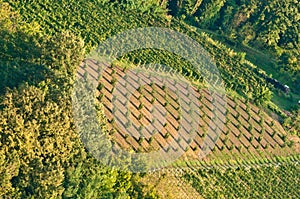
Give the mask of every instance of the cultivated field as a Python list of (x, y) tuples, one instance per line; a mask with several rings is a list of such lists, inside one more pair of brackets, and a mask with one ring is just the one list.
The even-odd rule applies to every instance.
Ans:
[[(241, 100), (236, 97), (227, 96), (226, 104), (222, 99), (217, 99), (219, 106), (220, 112), (227, 116), (222, 128), (222, 132), (219, 137), (211, 138), (207, 139), (209, 127), (213, 131), (219, 127), (214, 122), (213, 100), (208, 90), (195, 85), (193, 87), (195, 95), (198, 100), (199, 113), (199, 126), (195, 129), (196, 134), (193, 139), (189, 138), (191, 129), (185, 129), (184, 123), (189, 123), (182, 115), (183, 112), (189, 110), (182, 110), (178, 99), (174, 89), (146, 81), (158, 77), (151, 77), (146, 75), (143, 77), (132, 70), (115, 66), (111, 67), (107, 67), (101, 73), (97, 94), (97, 98), (104, 106), (104, 112), (107, 119), (107, 126), (110, 138), (112, 139), (115, 146), (138, 152), (147, 152), (160, 149), (177, 151), (180, 150), (184, 151), (182, 158), (177, 162), (179, 165), (190, 164), (199, 164), (211, 162), (218, 162), (237, 160), (253, 160), (261, 158), (287, 157), (299, 153), (299, 140), (291, 137), (287, 134), (278, 122), (267, 115), (264, 111), (245, 100)], [(91, 74), (93, 73), (97, 76), (95, 69), (102, 64), (92, 60), (86, 60), (82, 67), (82, 74), (85, 69)], [(201, 150), (205, 150), (204, 139), (215, 142), (215, 146), (209, 155), (202, 159), (198, 155)], [(175, 80), (169, 79), (170, 84), (177, 88), (181, 94), (189, 95), (183, 85), (176, 85)], [(130, 95), (127, 92), (130, 88), (135, 91)], [(118, 84), (124, 84), (122, 88), (127, 88), (122, 90)]]

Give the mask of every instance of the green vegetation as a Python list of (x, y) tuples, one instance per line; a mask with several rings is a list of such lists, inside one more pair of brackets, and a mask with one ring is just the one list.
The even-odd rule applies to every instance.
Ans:
[(215, 39), (222, 42), (237, 52), (242, 52), (246, 53), (246, 59), (250, 61), (260, 69), (264, 70), (269, 75), (276, 79), (283, 84), (290, 86), (291, 92), (289, 96), (283, 96), (273, 89), (274, 93), (272, 101), (281, 108), (288, 110), (294, 109), (300, 97), (300, 67), (299, 24), (299, 1), (295, 0), (265, 0), (267, 1), (253, 0), (250, 1), (242, 0), (176, 0), (174, 1), (169, 1), (169, 5), (170, 13), (174, 16), (190, 25), (200, 28), (200, 30), (206, 32)]
[[(77, 69), (86, 54), (95, 48), (100, 41), (128, 29), (151, 26), (166, 27), (186, 34), (202, 45), (210, 54), (219, 69), (227, 90), (235, 104), (226, 115), (233, 117), (225, 123), (233, 128), (224, 130), (226, 135), (220, 139), (227, 145), (214, 148), (214, 152), (227, 151), (242, 153), (243, 150), (253, 148), (263, 150), (250, 157), (257, 157), (272, 148), (277, 151), (299, 146), (300, 112), (297, 102), (300, 95), (299, 40), (299, 0), (250, 0), (168, 0), (135, 0), (99, 0), (95, 1), (85, 0), (43, 0), (28, 1), (0, 0), (0, 101), (0, 198), (160, 198), (156, 187), (145, 184), (140, 180), (148, 174), (133, 174), (126, 169), (122, 171), (102, 165), (99, 161), (92, 157), (82, 143), (75, 126), (72, 111), (71, 94)], [(269, 198), (299, 198), (299, 163), (297, 158), (293, 161), (281, 161), (275, 165), (259, 165), (268, 157), (262, 156), (252, 168), (241, 167), (224, 169), (218, 167), (217, 161), (210, 162), (215, 169), (206, 169), (198, 168), (196, 173), (187, 172), (183, 177), (184, 182), (190, 182), (196, 191), (205, 198), (259, 198), (263, 196)], [(134, 65), (153, 63), (163, 64), (171, 67), (182, 74), (188, 79), (201, 85), (205, 71), (196, 71), (189, 62), (172, 53), (151, 49), (130, 52), (113, 64), (124, 67), (123, 72)], [(271, 76), (292, 87), (290, 93), (286, 95), (265, 80)], [(236, 127), (238, 142), (246, 138), (251, 145), (234, 145), (231, 140), (232, 132)], [(262, 115), (267, 113), (281, 122), (288, 134), (280, 134), (284, 131), (278, 122), (263, 120)], [(98, 119), (104, 123), (108, 121), (116, 123), (114, 117), (109, 119), (100, 114)], [(202, 146), (194, 145), (184, 149), (188, 152), (198, 151)], [(111, 136), (119, 134), (115, 129), (107, 129), (103, 126), (105, 132)], [(250, 116), (259, 117), (255, 124), (248, 124), (247, 120)], [(277, 139), (279, 147), (264, 142)], [(142, 138), (137, 141), (141, 144), (148, 144), (148, 138)], [(255, 113), (251, 103), (258, 105), (261, 109)], [(164, 136), (170, 140), (173, 136), (172, 132), (167, 132)], [(247, 114), (242, 115), (239, 111), (241, 105), (246, 105), (243, 109)], [(144, 110), (147, 105), (140, 103), (138, 110)], [(138, 114), (138, 119), (145, 121), (145, 115)], [(161, 103), (157, 99), (152, 98), (151, 104)], [(128, 121), (125, 128), (132, 128), (132, 122)], [(171, 107), (171, 101), (166, 101), (164, 107)], [(123, 139), (130, 141), (132, 137), (126, 134)], [(156, 143), (156, 139), (149, 137), (149, 143)], [(105, 97), (102, 92), (99, 96), (100, 101)], [(105, 85), (99, 85), (99, 90), (104, 90)], [(204, 114), (202, 120), (211, 119)], [(180, 121), (183, 117), (179, 115), (175, 118)], [(193, 140), (189, 139), (187, 144), (193, 144)], [(244, 123), (239, 120), (247, 116)], [(259, 132), (260, 136), (254, 136), (254, 132)], [(225, 160), (231, 158), (223, 154)], [(200, 100), (206, 99), (200, 95)], [(118, 80), (114, 79), (114, 86)], [(111, 146), (106, 145), (105, 150)]]
[[(8, 5), (0, 2), (1, 18), (0, 24), (2, 37), (1, 66), (6, 70), (0, 70), (6, 75), (7, 81), (1, 81), (1, 91), (6, 93), (1, 97), (0, 124), (0, 164), (0, 197), (9, 198), (110, 198), (126, 197), (139, 198), (144, 197), (155, 198), (155, 193), (139, 182), (139, 176), (125, 171), (120, 171), (102, 166), (98, 161), (91, 157), (84, 148), (75, 129), (72, 118), (70, 92), (71, 92), (73, 75), (77, 66), (84, 56), (84, 44), (83, 40), (69, 32), (58, 33), (46, 38), (42, 36), (42, 31), (34, 24), (23, 24), (19, 18), (18, 14), (11, 11)], [(3, 90), (8, 87), (12, 89)]]
[[(247, 96), (257, 103), (270, 100), (270, 94), (265, 80), (260, 77), (253, 72), (253, 68), (249, 67), (244, 61), (244, 54), (235, 52), (219, 42), (214, 41), (205, 33), (198, 33), (183, 23), (175, 19), (171, 21), (161, 14), (153, 15), (140, 12), (135, 12), (130, 8), (123, 10), (118, 6), (100, 1), (93, 4), (88, 1), (76, 1), (55, 3), (51, 3), (47, 1), (36, 1), (33, 3), (29, 3), (24, 6), (20, 0), (16, 2), (10, 2), (14, 7), (20, 10), (22, 17), (30, 22), (34, 21), (39, 23), (42, 28), (46, 33), (51, 35), (58, 31), (65, 30), (71, 31), (74, 34), (83, 37), (88, 50), (99, 42), (112, 35), (129, 28), (133, 28), (151, 26), (168, 27), (187, 34), (198, 42), (211, 54), (217, 65), (228, 88), (234, 90), (242, 95)], [(179, 57), (169, 53), (151, 49), (130, 53), (121, 59), (128, 60), (137, 64), (157, 63), (173, 67), (189, 77), (199, 78), (200, 74), (192, 70), (191, 65), (183, 60)], [(46, 11), (52, 13), (49, 15), (40, 15)], [(101, 13), (96, 12), (101, 6)], [(143, 20), (138, 19), (143, 18)]]
[(249, 1), (243, 0), (182, 0), (172, 4), (176, 6), (169, 7), (175, 15), (189, 23), (199, 27), (212, 30), (224, 35), (233, 40), (238, 41), (237, 43), (249, 44), (249, 45), (258, 49), (262, 48), (270, 52), (274, 56), (278, 57), (280, 67), (284, 70), (290, 71), (290, 75), (294, 77), (294, 82), (299, 82), (297, 74), (299, 70), (299, 2), (296, 0), (287, 0), (283, 1), (279, 0), (268, 0), (264, 1), (254, 0)]
[(259, 166), (255, 168), (246, 167), (242, 167), (223, 169), (214, 168), (208, 169), (200, 169), (195, 172), (192, 172), (187, 170), (183, 177), (186, 181), (191, 183), (192, 186), (196, 189), (199, 194), (205, 198), (296, 198), (300, 193), (300, 189), (298, 181), (300, 177), (299, 174), (300, 169), (298, 164), (292, 163), (279, 164), (277, 165), (272, 165), (274, 164)]

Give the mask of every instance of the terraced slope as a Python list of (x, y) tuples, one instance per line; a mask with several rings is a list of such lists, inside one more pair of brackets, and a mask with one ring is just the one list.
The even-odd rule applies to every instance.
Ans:
[[(186, 152), (181, 159), (188, 162), (196, 162), (200, 159), (198, 155), (205, 146), (204, 141), (208, 135), (208, 128), (214, 130), (218, 127), (212, 122), (213, 114), (213, 105), (212, 98), (208, 90), (194, 85), (194, 91), (199, 103), (199, 125), (195, 130), (197, 135), (192, 139), (188, 137), (190, 129), (183, 129), (182, 133), (188, 136), (178, 136), (181, 123), (190, 122), (181, 117), (181, 108), (175, 91), (162, 85), (153, 84), (146, 81), (158, 77), (150, 77), (146, 75), (142, 78), (132, 70), (114, 66), (105, 69), (101, 74), (97, 99), (104, 105), (104, 112), (108, 120), (107, 126), (109, 130), (111, 139), (116, 143), (116, 147), (127, 148), (125, 149), (141, 152), (147, 152), (163, 148), (165, 150), (182, 150)], [(287, 157), (299, 153), (299, 140), (290, 141), (292, 138), (288, 136), (280, 124), (265, 113), (264, 111), (243, 99), (241, 100), (235, 97), (227, 96), (227, 101), (222, 108), (221, 112), (226, 115), (226, 121), (219, 138), (214, 138), (210, 137), (211, 142), (215, 142), (216, 144), (211, 153), (200, 162), (239, 160), (268, 158), (273, 158), (277, 156), (283, 156)], [(83, 75), (84, 70), (96, 72), (95, 68), (101, 67), (101, 64), (93, 60), (86, 60), (81, 69)], [(143, 86), (139, 87), (129, 96), (126, 92), (131, 86), (137, 88), (137, 85), (141, 85), (141, 81), (145, 81)], [(184, 93), (185, 89), (182, 85), (176, 85), (174, 82), (174, 87), (179, 88), (180, 92)], [(119, 90), (118, 85), (120, 82), (126, 85), (124, 90)], [(176, 141), (177, 147), (169, 143)], [(124, 97), (116, 97), (116, 93)], [(217, 100), (222, 103), (222, 99)], [(127, 102), (123, 99), (129, 99)], [(188, 93), (184, 94), (188, 97)]]

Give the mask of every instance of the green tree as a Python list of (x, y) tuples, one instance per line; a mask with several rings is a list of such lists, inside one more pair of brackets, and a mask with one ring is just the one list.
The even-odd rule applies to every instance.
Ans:
[[(140, 178), (126, 171), (122, 172), (102, 165), (86, 151), (76, 130), (73, 119), (71, 97), (73, 82), (76, 70), (83, 58), (85, 45), (82, 39), (67, 31), (47, 36), (32, 24), (24, 24), (18, 18), (17, 13), (12, 13), (9, 6), (0, 2), (1, 14), (1, 31), (5, 37), (0, 39), (3, 45), (3, 62), (7, 63), (5, 72), (18, 76), (17, 81), (20, 76), (14, 72), (15, 68), (19, 70), (34, 70), (33, 66), (42, 66), (48, 69), (41, 74), (37, 73), (24, 74), (21, 84), (0, 84), (5, 90), (0, 105), (0, 197), (7, 198), (115, 198), (127, 195), (133, 199), (140, 185), (136, 181)], [(11, 66), (12, 61), (18, 63)], [(11, 29), (11, 23), (16, 27)], [(4, 48), (8, 45), (12, 48)], [(16, 48), (18, 53), (14, 52)]]

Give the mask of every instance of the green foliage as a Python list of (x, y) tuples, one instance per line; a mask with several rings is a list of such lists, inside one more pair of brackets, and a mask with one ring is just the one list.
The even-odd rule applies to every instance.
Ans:
[(66, 99), (60, 101), (60, 104), (47, 99), (48, 95), (47, 89), (42, 89), (26, 86), (18, 91), (16, 90), (11, 93), (7, 94), (2, 104), (5, 108), (1, 112), (1, 123), (0, 125), (3, 130), (1, 134), (2, 142), (1, 150), (5, 151), (6, 160), (10, 162), (10, 151), (12, 154), (16, 153), (17, 161), (15, 162), (20, 162), (20, 167), (15, 169), (19, 173), (10, 179), (13, 186), (17, 188), (22, 197), (33, 195), (45, 198), (58, 197), (63, 191), (62, 183), (64, 179), (64, 168), (72, 157), (78, 153), (82, 153), (77, 149), (81, 148), (77, 139), (78, 135), (74, 134), (72, 122), (69, 118), (71, 117), (70, 112), (66, 112), (64, 108), (68, 105)]
[(136, 11), (134, 12), (148, 13), (159, 14), (159, 15), (168, 13), (167, 12), (166, 7), (166, 1), (158, 0), (119, 0), (115, 1), (118, 2), (120, 6), (121, 7), (127, 10)]
[[(5, 36), (0, 39), (2, 51), (1, 67), (5, 66), (4, 74), (11, 77), (16, 76), (16, 81), (1, 81), (1, 87), (3, 94), (0, 105), (0, 197), (7, 198), (119, 198), (141, 196), (152, 195), (154, 199), (155, 193), (150, 190), (144, 190), (145, 185), (137, 183), (139, 176), (126, 171), (120, 171), (102, 166), (98, 161), (89, 155), (81, 142), (73, 121), (71, 98), (72, 87), (75, 70), (84, 57), (84, 45), (83, 40), (68, 31), (64, 31), (47, 36), (43, 35), (39, 28), (34, 29), (34, 24), (23, 24), (16, 14), (11, 12), (9, 6), (0, 2), (1, 14), (1, 34)], [(29, 74), (16, 73), (15, 70), (33, 72)], [(34, 68), (45, 68), (42, 73), (38, 73)], [(11, 29), (11, 23), (15, 25)]]
[[(0, 197), (11, 198), (157, 198), (155, 191), (139, 182), (139, 176), (126, 171), (120, 171), (105, 167), (87, 153), (75, 129), (70, 96), (75, 70), (85, 53), (85, 49), (89, 50), (99, 42), (123, 30), (140, 27), (151, 26), (169, 27), (187, 34), (197, 41), (207, 49), (217, 63), (227, 87), (240, 92), (259, 104), (267, 103), (271, 94), (263, 79), (256, 75), (251, 67), (247, 65), (244, 54), (238, 54), (210, 38), (207, 34), (197, 33), (181, 22), (175, 19), (170, 23), (160, 15), (165, 12), (166, 1), (116, 1), (112, 4), (108, 0), (94, 1), (73, 0), (69, 1), (8, 1), (21, 15), (11, 11), (9, 5), (0, 1), (0, 56), (0, 73), (4, 80), (0, 84), (0, 93), (4, 94), (0, 106)], [(216, 24), (222, 24), (221, 30), (233, 36), (241, 27), (250, 31), (238, 36), (250, 43), (261, 42), (276, 49), (277, 52), (284, 51), (282, 55), (283, 63), (289, 62), (295, 67), (298, 59), (293, 50), (287, 51), (286, 49), (298, 47), (298, 43), (293, 42), (295, 30), (281, 27), (280, 21), (285, 19), (281, 15), (274, 18), (265, 18), (269, 23), (252, 24), (252, 20), (261, 15), (256, 14), (257, 7), (241, 1), (245, 6), (238, 7), (235, 1), (188, 0), (190, 1), (175, 1), (176, 6), (186, 5), (182, 12), (195, 19), (198, 24), (210, 27)], [(201, 79), (201, 74), (195, 72), (189, 63), (169, 53), (146, 49), (130, 53), (123, 58), (135, 63), (162, 63), (173, 67), (189, 78)], [(227, 191), (221, 194), (221, 188), (200, 190), (205, 195), (212, 192), (216, 196), (240, 196), (235, 187), (241, 185), (236, 181), (242, 178), (240, 169), (222, 173), (216, 171), (218, 177), (212, 176), (208, 180), (219, 178), (233, 180), (234, 186), (220, 183)], [(291, 177), (292, 182), (280, 187), (265, 186), (276, 195), (276, 191), (289, 194), (296, 193), (290, 185), (298, 179), (299, 168), (290, 166), (288, 172), (296, 174)], [(207, 179), (200, 181), (191, 176), (193, 184), (198, 191), (208, 184)], [(261, 179), (255, 173), (265, 175), (266, 169), (244, 174), (258, 184), (257, 179)], [(280, 13), (284, 6), (276, 1), (271, 6)], [(272, 175), (283, 176), (281, 168), (270, 170)], [(255, 189), (246, 196), (256, 197), (261, 189)], [(219, 16), (225, 9), (227, 14), (223, 22)], [(231, 28), (225, 31), (225, 25), (233, 24)], [(270, 16), (274, 15), (266, 9), (263, 12)], [(279, 23), (268, 26), (279, 18)], [(291, 121), (286, 121), (287, 126), (292, 126)], [(292, 5), (292, 16), (296, 13)], [(266, 28), (257, 31), (258, 26)], [(86, 125), (90, 130), (95, 127)], [(103, 122), (103, 117), (97, 118)], [(281, 35), (288, 33), (286, 37)]]
[(209, 2), (205, 1), (203, 7), (194, 15), (198, 18), (195, 19), (198, 20), (198, 24), (199, 23), (204, 27), (215, 22), (218, 17), (217, 16), (226, 1), (227, 0), (210, 0)]
[[(0, 3), (0, 14), (1, 12), (0, 21), (0, 54), (1, 58), (0, 63), (0, 73), (2, 80), (0, 83), (0, 93), (3, 94), (6, 87), (12, 88), (20, 84), (25, 82), (32, 83), (37, 83), (32, 81), (34, 75), (36, 80), (41, 80), (46, 72), (46, 68), (38, 65), (37, 59), (41, 56), (42, 49), (35, 34), (38, 34), (38, 27), (35, 31), (32, 25), (27, 25), (21, 22), (17, 13), (16, 12), (12, 12), (10, 6), (6, 3)], [(26, 64), (27, 68), (22, 66)]]
[(262, 166), (258, 168), (246, 168), (242, 167), (223, 169), (201, 169), (194, 173), (186, 173), (183, 178), (190, 182), (192, 185), (202, 197), (207, 198), (283, 198), (293, 198), (300, 194), (299, 189), (300, 191), (299, 183), (294, 183), (299, 180), (299, 165), (291, 162), (290, 164), (286, 164), (274, 166)]
[[(23, 17), (30, 21), (37, 21), (40, 25), (48, 34), (53, 35), (58, 30), (67, 30), (74, 34), (79, 34), (84, 38), (87, 48), (90, 49), (91, 45), (97, 45), (97, 42), (102, 40), (125, 29), (148, 26), (170, 26), (171, 28), (187, 34), (202, 45), (212, 56), (216, 62), (227, 87), (234, 90), (247, 97), (247, 95), (252, 96), (259, 91), (254, 90), (265, 90), (265, 80), (261, 78), (253, 72), (253, 68), (244, 63), (244, 59), (245, 55), (235, 53), (222, 44), (214, 41), (207, 35), (203, 33), (200, 34), (193, 31), (183, 23), (173, 19), (171, 23), (157, 15), (140, 13), (120, 10), (120, 7), (114, 4), (104, 4), (100, 3), (90, 4), (86, 1), (80, 2), (80, 8), (73, 2), (60, 1), (59, 6), (56, 4), (48, 4), (47, 1), (37, 1), (37, 2), (23, 6), (18, 2), (10, 2), (13, 6), (19, 9)], [(175, 55), (162, 51), (149, 49), (132, 52), (119, 59), (139, 64), (143, 64), (156, 63), (171, 66), (183, 74), (192, 79), (197, 78), (200, 82), (204, 80), (199, 73), (186, 61)], [(50, 10), (51, 16), (46, 14), (44, 18), (37, 13), (43, 13), (45, 5)], [(88, 10), (96, 10), (93, 12), (85, 12)], [(96, 11), (101, 7), (101, 12)], [(110, 20), (105, 20), (108, 16)], [(65, 17), (65, 21), (60, 19)], [(84, 12), (85, 15), (79, 14)], [(207, 73), (206, 70), (201, 72)], [(251, 96), (250, 99), (255, 100)], [(143, 18), (143, 20), (138, 19)]]
[[(230, 45), (234, 45), (238, 50), (245, 51), (245, 48), (237, 44), (242, 43), (251, 49), (253, 48), (257, 51), (263, 50), (262, 55), (252, 55), (253, 50), (246, 50), (252, 53), (248, 57), (257, 65), (270, 73), (274, 75), (279, 71), (289, 78), (289, 81), (276, 75), (276, 77), (294, 87), (294, 91), (298, 93), (300, 83), (299, 81), (300, 59), (299, 28), (300, 30), (299, 15), (299, 0), (268, 0), (264, 1), (256, 0), (246, 1), (242, 0), (183, 0), (179, 1), (169, 1), (171, 13), (187, 23), (203, 29), (208, 32), (219, 35), (222, 39)], [(269, 57), (268, 60), (260, 60), (260, 57)]]
[(199, 8), (202, 3), (203, 0), (185, 0), (187, 1), (183, 1), (182, 12), (187, 14), (190, 15), (194, 15)]
[(208, 0), (203, 0), (198, 7), (197, 12), (191, 12), (193, 9), (193, 1), (189, 0), (183, 0), (183, 3), (178, 8), (182, 14), (188, 16), (186, 21), (202, 28), (208, 28), (211, 30), (218, 31), (230, 38), (244, 43), (256, 48), (264, 48), (271, 52), (270, 54), (274, 56), (280, 56), (280, 67), (289, 72), (291, 76), (295, 76), (295, 72), (299, 70), (299, 58), (298, 60), (299, 54), (299, 2), (294, 0), (269, 0), (265, 1), (253, 0), (249, 1), (229, 0), (225, 1), (221, 0), (216, 1)]
[(297, 109), (299, 110), (294, 111), (294, 113), (292, 117), (288, 117), (284, 120), (283, 127), (285, 127), (289, 133), (293, 134), (294, 135), (298, 135), (296, 136), (300, 137), (300, 108)]

